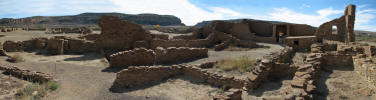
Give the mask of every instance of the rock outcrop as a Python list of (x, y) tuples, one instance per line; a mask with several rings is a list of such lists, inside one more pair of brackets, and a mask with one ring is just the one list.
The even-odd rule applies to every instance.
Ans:
[(118, 16), (123, 20), (127, 20), (138, 24), (145, 25), (152, 25), (173, 26), (184, 26), (180, 19), (174, 16), (170, 15), (166, 15), (148, 14), (140, 14), (136, 15), (117, 13), (82, 13), (82, 14), (70, 16), (57, 16), (51, 17), (43, 16), (39, 16), (24, 18), (16, 19), (6, 18), (0, 19), (0, 25), (16, 25), (23, 26), (23, 25), (32, 23), (32, 25), (39, 25), (43, 24), (52, 25), (90, 25), (97, 24), (99, 20), (102, 16), (108, 15), (113, 16)]

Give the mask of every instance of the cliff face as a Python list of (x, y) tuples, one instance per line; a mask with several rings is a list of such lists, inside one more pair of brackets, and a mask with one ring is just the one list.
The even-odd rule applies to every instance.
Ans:
[(120, 19), (130, 21), (138, 24), (145, 25), (153, 25), (172, 26), (184, 26), (180, 19), (174, 16), (170, 15), (166, 15), (148, 14), (140, 14), (136, 15), (117, 13), (81, 13), (83, 14), (68, 16), (38, 16), (23, 18), (18, 19), (6, 18), (0, 19), (0, 25), (25, 25), (27, 24), (32, 25), (42, 24), (69, 25), (74, 25), (97, 24), (100, 18), (104, 15), (109, 15), (119, 17)]

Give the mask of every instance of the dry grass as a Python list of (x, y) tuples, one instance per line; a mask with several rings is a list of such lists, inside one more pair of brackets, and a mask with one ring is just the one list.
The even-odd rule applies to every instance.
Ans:
[(227, 59), (221, 60), (217, 63), (218, 64), (214, 66), (217, 68), (219, 68), (225, 71), (229, 71), (236, 70), (240, 72), (245, 72), (249, 71), (253, 68), (256, 61), (256, 59), (253, 59), (248, 56), (243, 56), (238, 58), (232, 59)]
[(35, 83), (28, 85), (23, 89), (19, 90), (16, 95), (17, 100), (39, 100), (43, 99), (44, 95), (45, 97), (49, 91), (55, 91), (59, 86), (60, 85), (56, 82), (54, 81), (48, 81), (50, 82), (39, 84), (40, 83)]
[(7, 61), (14, 63), (24, 62), (25, 60), (21, 55), (17, 54), (16, 54), (12, 56), (7, 59)]

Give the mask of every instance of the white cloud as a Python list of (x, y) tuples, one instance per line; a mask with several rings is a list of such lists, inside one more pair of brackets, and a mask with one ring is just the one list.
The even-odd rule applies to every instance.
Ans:
[(206, 20), (216, 20), (232, 18), (236, 18), (248, 16), (248, 15), (237, 12), (230, 9), (218, 7), (208, 7), (209, 11), (203, 9), (191, 3), (187, 0), (157, 0), (159, 1), (153, 0), (109, 0), (119, 7), (118, 11), (120, 12), (133, 14), (146, 13), (152, 13), (163, 14), (174, 15), (178, 17), (182, 20), (182, 22), (188, 25), (193, 25), (197, 23), (198, 22)]
[[(287, 8), (276, 8), (275, 7), (274, 12), (268, 14), (270, 15), (269, 20), (274, 20), (287, 22), (312, 25), (316, 27), (328, 21), (335, 19), (331, 17), (328, 16), (342, 14), (344, 10), (334, 10), (331, 7), (329, 8), (322, 9), (317, 11), (317, 15), (299, 13), (294, 11)], [(376, 31), (376, 26), (370, 24), (371, 21), (376, 18), (375, 13), (376, 15), (376, 10), (372, 9), (366, 9), (364, 10), (358, 10), (356, 16), (355, 25), (355, 29), (358, 30)]]
[(331, 6), (330, 8), (322, 9), (317, 11), (317, 12), (320, 16), (321, 17), (325, 18), (329, 16), (330, 15), (335, 14), (339, 14), (345, 12), (342, 10), (333, 10), (333, 9)]
[(371, 25), (372, 21), (376, 18), (375, 13), (376, 15), (376, 10), (374, 9), (364, 9), (364, 10), (360, 8), (364, 8), (367, 6), (362, 6), (364, 7), (358, 7), (359, 10), (357, 11), (355, 21), (355, 28), (361, 30), (375, 31), (376, 33), (376, 27), (375, 25)]
[(275, 8), (274, 11), (275, 12), (269, 13), (270, 17), (270, 20), (274, 20), (288, 22), (294, 23), (307, 24), (315, 26), (319, 26), (320, 25), (324, 22), (329, 21), (329, 18), (326, 18), (330, 15), (338, 13), (338, 11), (334, 10), (333, 10), (330, 8), (326, 9), (322, 9), (318, 11), (317, 10), (318, 15), (312, 15), (300, 13), (294, 11), (287, 8)]

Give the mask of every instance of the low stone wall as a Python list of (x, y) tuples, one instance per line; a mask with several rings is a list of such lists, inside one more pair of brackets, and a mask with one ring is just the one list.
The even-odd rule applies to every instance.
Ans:
[(374, 61), (369, 58), (364, 54), (359, 54), (361, 55), (353, 56), (354, 62), (354, 71), (355, 71), (362, 76), (363, 76), (371, 83), (376, 86), (376, 65)]
[(109, 63), (111, 67), (119, 67), (136, 66), (140, 66), (151, 65), (155, 64), (155, 57), (156, 55), (154, 51), (149, 49), (150, 50), (143, 48), (135, 48), (137, 49), (126, 51), (120, 52), (113, 54), (109, 56)]
[(152, 40), (151, 44), (151, 48), (153, 49), (159, 47), (167, 48), (170, 47), (185, 47), (186, 45), (186, 41), (184, 40), (154, 40), (156, 39)]
[(205, 57), (207, 57), (208, 49), (204, 48), (195, 48), (181, 47), (175, 48), (177, 47), (170, 47), (165, 49), (160, 47), (159, 47), (155, 49), (156, 57), (156, 59), (155, 59), (157, 63), (167, 63), (176, 62), (193, 59)]
[(312, 53), (307, 55), (305, 61), (304, 61), (306, 64), (299, 66), (296, 73), (295, 74), (291, 83), (292, 90), (286, 95), (285, 99), (290, 100), (294, 100), (292, 99), (299, 100), (312, 100), (313, 98), (313, 92), (314, 92), (316, 88), (315, 84), (317, 83), (319, 76), (319, 72), (322, 65), (323, 58), (323, 54), (321, 53)]
[(130, 50), (116, 53), (109, 56), (109, 62), (112, 68), (113, 67), (117, 67), (136, 66), (142, 66), (151, 65), (159, 63), (170, 63), (188, 60), (206, 57), (208, 52), (208, 49), (204, 48), (195, 48), (181, 47), (175, 48), (177, 47), (173, 47), (165, 48), (159, 47), (154, 50), (142, 48), (137, 48), (133, 50)]
[[(289, 64), (291, 60), (291, 56), (293, 52), (293, 50), (291, 47), (287, 47), (285, 48), (279, 52), (269, 54), (265, 56), (261, 59), (256, 62), (255, 66), (250, 73), (249, 73), (247, 78), (248, 78), (249, 83), (247, 84), (247, 88), (249, 89), (253, 89), (259, 86), (262, 81), (267, 79), (269, 77), (280, 77), (279, 75), (287, 74), (291, 73), (294, 69), (290, 69), (293, 68), (289, 66)], [(279, 70), (284, 70), (284, 73), (281, 73), (277, 74), (274, 72), (281, 71)]]
[(314, 43), (316, 44), (312, 44), (311, 47), (311, 52), (314, 53), (321, 53), (331, 51), (337, 51), (337, 44), (332, 44), (324, 43), (318, 44), (320, 43)]
[(40, 72), (38, 72), (27, 70), (19, 69), (18, 67), (10, 65), (0, 65), (0, 70), (3, 70), (13, 76), (18, 77), (25, 80), (29, 80), (35, 82), (47, 82), (53, 80), (53, 76), (52, 75)]
[(97, 49), (96, 44), (92, 41), (88, 41), (81, 39), (74, 39), (70, 38), (72, 39), (66, 39), (68, 40), (64, 42), (67, 42), (68, 46), (68, 48), (63, 50), (65, 50), (65, 51), (73, 53), (80, 53), (89, 52), (93, 52), (97, 51)]
[(353, 62), (352, 55), (348, 54), (344, 54), (335, 52), (329, 52), (331, 53), (326, 53), (322, 56), (324, 56), (324, 60), (323, 64), (326, 66), (323, 68), (334, 67), (349, 67), (353, 66)]
[(24, 48), (22, 42), (18, 41), (17, 42), (15, 41), (5, 41), (3, 45), (3, 49), (8, 52), (20, 52), (24, 51)]
[(224, 95), (218, 95), (213, 97), (213, 100), (242, 100), (242, 90), (238, 89), (232, 89), (234, 88), (230, 89), (227, 91), (222, 94)]
[(120, 88), (127, 88), (136, 86), (141, 85), (152, 82), (159, 81), (166, 78), (177, 75), (182, 74), (182, 68), (181, 68), (178, 66), (140, 66), (134, 67), (132, 66), (117, 73), (116, 78), (111, 88), (113, 89)]
[(42, 50), (46, 50), (51, 54), (62, 54), (68, 52), (72, 53), (76, 53), (93, 52), (98, 50), (98, 49), (96, 45), (93, 41), (88, 41), (84, 39), (72, 38), (61, 36), (56, 36), (52, 38), (34, 38), (30, 40), (22, 41), (18, 42), (12, 41), (6, 41), (3, 46), (4, 50), (8, 52), (20, 52), (25, 51)]
[(241, 100), (242, 88), (246, 83), (247, 81), (239, 79), (237, 79), (232, 76), (225, 76), (216, 74), (202, 69), (197, 66), (205, 66), (210, 65), (214, 62), (210, 62), (204, 64), (191, 66), (185, 65), (162, 66), (133, 66), (118, 72), (115, 80), (111, 88), (113, 90), (119, 88), (130, 88), (141, 85), (162, 80), (173, 76), (184, 75), (189, 76), (194, 78), (208, 83), (212, 85), (217, 87), (221, 87), (230, 88), (229, 90), (224, 93), (224, 95), (216, 96), (215, 98), (222, 100)]

